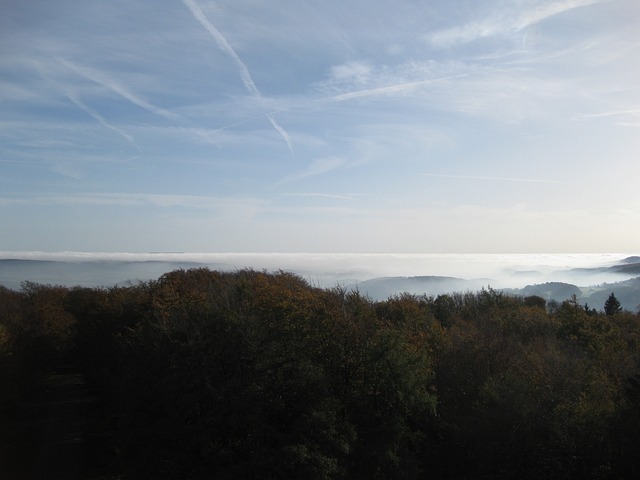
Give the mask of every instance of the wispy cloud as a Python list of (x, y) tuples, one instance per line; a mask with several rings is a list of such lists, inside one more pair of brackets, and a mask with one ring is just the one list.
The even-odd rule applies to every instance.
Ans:
[(310, 164), (306, 169), (300, 172), (289, 175), (274, 184), (278, 185), (289, 182), (300, 180), (311, 177), (327, 173), (341, 167), (345, 164), (345, 160), (340, 157), (331, 156), (323, 158), (317, 159)]
[(362, 62), (348, 62), (346, 63), (332, 66), (330, 70), (331, 77), (334, 81), (345, 82), (352, 84), (356, 84), (365, 85), (369, 82), (371, 77), (374, 72), (374, 68), (370, 64)]
[(247, 141), (246, 136), (223, 131), (222, 129), (214, 129), (199, 127), (165, 126), (155, 125), (133, 125), (131, 129), (141, 141), (161, 138), (169, 141), (175, 145), (192, 145), (195, 143), (200, 143), (211, 144), (220, 147), (226, 144), (238, 144)]
[(488, 176), (466, 175), (440, 174), (438, 173), (422, 173), (423, 176), (443, 178), (455, 179), (470, 180), (493, 181), (506, 182), (529, 183), (552, 184), (566, 184), (566, 182), (552, 180), (542, 179), (525, 178), (503, 177)]
[(429, 87), (448, 86), (454, 80), (466, 77), (475, 72), (479, 66), (458, 61), (443, 61), (429, 60), (425, 61), (411, 60), (407, 60), (394, 64), (383, 64), (373, 65), (348, 62), (331, 67), (326, 78), (314, 85), (324, 96), (318, 101), (343, 101), (367, 97), (386, 96), (391, 96), (395, 97), (413, 93)]
[(629, 109), (615, 110), (590, 114), (585, 114), (580, 118), (589, 118), (612, 117), (625, 117), (640, 118), (640, 108), (635, 108), (633, 109)]
[(577, 8), (584, 7), (594, 4), (606, 2), (610, 0), (568, 0), (564, 1), (554, 1), (540, 6), (532, 10), (525, 12), (518, 18), (518, 22), (511, 28), (517, 31), (521, 30), (531, 25), (538, 23), (558, 14)]
[(364, 194), (334, 194), (322, 193), (307, 192), (303, 193), (285, 193), (281, 196), (292, 197), (317, 198), (327, 199), (344, 200), (348, 200), (350, 201), (362, 196), (363, 198)]
[(20, 195), (0, 197), (0, 205), (20, 204), (27, 205), (93, 206), (126, 207), (141, 207), (150, 206), (162, 208), (170, 208), (179, 207), (195, 209), (216, 210), (225, 211), (231, 209), (235, 210), (242, 209), (258, 209), (261, 204), (260, 200), (245, 197), (241, 198), (205, 196), (199, 195), (165, 194), (137, 193), (80, 193), (76, 194), (43, 195), (33, 196)]
[(579, 115), (576, 119), (583, 121), (602, 119), (608, 119), (612, 118), (615, 119), (615, 125), (622, 127), (631, 127), (635, 128), (640, 127), (640, 109), (634, 108), (629, 109), (625, 109), (605, 111), (596, 113)]
[(449, 47), (473, 42), (478, 39), (513, 32), (518, 32), (532, 25), (536, 24), (561, 13), (574, 9), (608, 1), (610, 0), (567, 0), (563, 1), (546, 1), (536, 7), (520, 12), (506, 11), (479, 21), (475, 21), (435, 32), (425, 37), (434, 47)]
[[(189, 10), (197, 21), (207, 30), (215, 40), (221, 50), (229, 56), (235, 64), (238, 70), (241, 79), (247, 91), (257, 98), (262, 100), (262, 95), (256, 86), (253, 80), (248, 68), (223, 35), (207, 17), (195, 0), (182, 0), (184, 4)], [(266, 116), (274, 128), (282, 137), (286, 143), (289, 150), (293, 155), (293, 146), (289, 135), (275, 120), (270, 114)]]
[(154, 105), (140, 96), (134, 93), (128, 88), (101, 72), (90, 67), (82, 66), (70, 61), (61, 59), (60, 62), (75, 73), (108, 89), (137, 106), (149, 112), (171, 119), (175, 119), (177, 115)]

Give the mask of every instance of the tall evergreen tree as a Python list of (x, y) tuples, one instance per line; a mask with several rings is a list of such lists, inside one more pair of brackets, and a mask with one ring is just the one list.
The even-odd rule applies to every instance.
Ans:
[(622, 311), (622, 308), (620, 303), (612, 292), (604, 304), (604, 310), (607, 315), (613, 315)]

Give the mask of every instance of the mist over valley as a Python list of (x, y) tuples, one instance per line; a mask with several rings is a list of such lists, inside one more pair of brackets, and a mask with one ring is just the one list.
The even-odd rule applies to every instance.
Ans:
[(487, 287), (522, 296), (535, 295), (560, 302), (575, 295), (582, 304), (587, 303), (594, 308), (600, 308), (613, 290), (625, 309), (634, 311), (640, 303), (640, 256), (628, 254), (329, 254), (291, 253), (95, 253), (73, 252), (0, 252), (0, 285), (17, 291), (24, 282), (67, 286), (100, 287), (125, 286), (157, 279), (168, 272), (203, 267), (227, 272), (244, 269), (252, 269), (273, 272), (281, 270), (296, 274), (314, 286), (326, 288), (340, 287), (358, 291), (374, 300), (383, 300), (402, 293), (431, 296), (460, 292), (474, 292)]

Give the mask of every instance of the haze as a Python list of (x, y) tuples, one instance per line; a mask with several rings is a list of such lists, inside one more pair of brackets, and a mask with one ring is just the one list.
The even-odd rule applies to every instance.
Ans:
[(473, 285), (464, 286), (461, 290), (476, 289), (489, 286), (493, 288), (516, 288), (553, 281), (566, 282), (584, 286), (623, 281), (638, 275), (632, 272), (609, 272), (606, 268), (628, 262), (628, 258), (638, 259), (639, 255), (627, 254), (340, 254), (252, 253), (155, 253), (15, 252), (0, 251), (0, 284), (18, 290), (24, 281), (72, 286), (107, 286), (153, 280), (172, 270), (204, 267), (225, 271), (231, 271), (247, 268), (272, 272), (282, 270), (295, 273), (313, 285), (330, 288), (349, 285), (376, 278), (393, 277), (449, 277), (474, 281)]

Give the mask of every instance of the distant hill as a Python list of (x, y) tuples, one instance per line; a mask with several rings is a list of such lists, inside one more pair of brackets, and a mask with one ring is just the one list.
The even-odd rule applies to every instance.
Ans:
[(581, 287), (571, 284), (559, 282), (552, 282), (541, 284), (529, 285), (521, 289), (509, 289), (504, 291), (521, 296), (538, 295), (548, 300), (562, 301), (566, 300), (576, 295), (578, 301), (583, 304), (588, 304), (590, 308), (601, 310), (610, 294), (614, 293), (624, 309), (635, 312), (640, 304), (640, 277), (636, 277), (631, 279), (612, 283), (605, 283), (595, 286)]
[[(613, 292), (625, 310), (635, 311), (640, 304), (640, 276), (631, 279), (619, 282), (583, 287), (563, 282), (550, 282), (528, 285), (522, 288), (506, 288), (501, 290), (507, 293), (519, 296), (539, 296), (548, 301), (552, 300), (560, 302), (571, 298), (574, 294), (581, 304), (587, 304), (591, 307), (601, 311), (608, 296)], [(403, 293), (418, 295), (437, 296), (442, 294), (459, 292), (476, 291), (490, 286), (491, 281), (487, 279), (478, 279), (468, 280), (454, 277), (434, 276), (415, 276), (413, 277), (380, 277), (349, 285), (349, 289), (358, 291), (374, 300), (385, 300), (392, 296)]]
[(626, 257), (626, 258), (620, 261), (620, 263), (628, 264), (633, 263), (640, 263), (640, 256), (629, 256), (631, 257)]
[(394, 295), (401, 293), (406, 293), (418, 295), (436, 296), (441, 294), (457, 292), (472, 291), (476, 291), (488, 285), (490, 281), (486, 279), (480, 279), (468, 280), (460, 278), (444, 276), (414, 276), (410, 277), (379, 277), (349, 285), (348, 289), (357, 290), (375, 300), (385, 300)]
[[(499, 274), (496, 278), (483, 278), (494, 274), (481, 271), (475, 274), (482, 278), (465, 278), (437, 275), (363, 277), (367, 280), (355, 280), (368, 269), (354, 270), (347, 273), (333, 274), (331, 270), (325, 271), (290, 268), (293, 272), (312, 279), (323, 278), (326, 285), (332, 286), (340, 283), (350, 290), (357, 290), (374, 300), (384, 301), (390, 297), (402, 293), (432, 296), (457, 292), (474, 292), (490, 286), (515, 295), (525, 296), (536, 295), (546, 299), (561, 302), (575, 295), (582, 304), (588, 303), (591, 308), (602, 309), (607, 297), (613, 292), (626, 310), (635, 311), (640, 304), (640, 256), (629, 256), (612, 264), (594, 267), (570, 268), (547, 272), (542, 269), (526, 269)], [(202, 263), (198, 261), (154, 260), (127, 261), (123, 260), (60, 260), (0, 259), (0, 285), (18, 290), (24, 281), (55, 285), (96, 287), (125, 286), (155, 279), (172, 270), (204, 267), (224, 271), (231, 271), (235, 268), (233, 263)], [(242, 260), (250, 263), (251, 258)]]
[(602, 309), (605, 301), (612, 292), (620, 302), (623, 308), (630, 311), (636, 311), (640, 305), (640, 277), (636, 277), (631, 279), (615, 283), (607, 283), (587, 289), (583, 289), (583, 297), (584, 301), (589, 303), (593, 308)]
[(580, 274), (603, 273), (634, 275), (640, 275), (640, 262), (634, 260), (639, 259), (639, 257), (628, 257), (619, 264), (607, 267), (585, 268), (574, 268), (569, 270), (570, 273)]
[(575, 285), (562, 282), (548, 282), (541, 284), (529, 285), (521, 289), (509, 289), (508, 291), (517, 295), (526, 296), (536, 295), (544, 298), (548, 300), (554, 299), (559, 301), (571, 298), (574, 294), (579, 298), (582, 294), (582, 290)]

